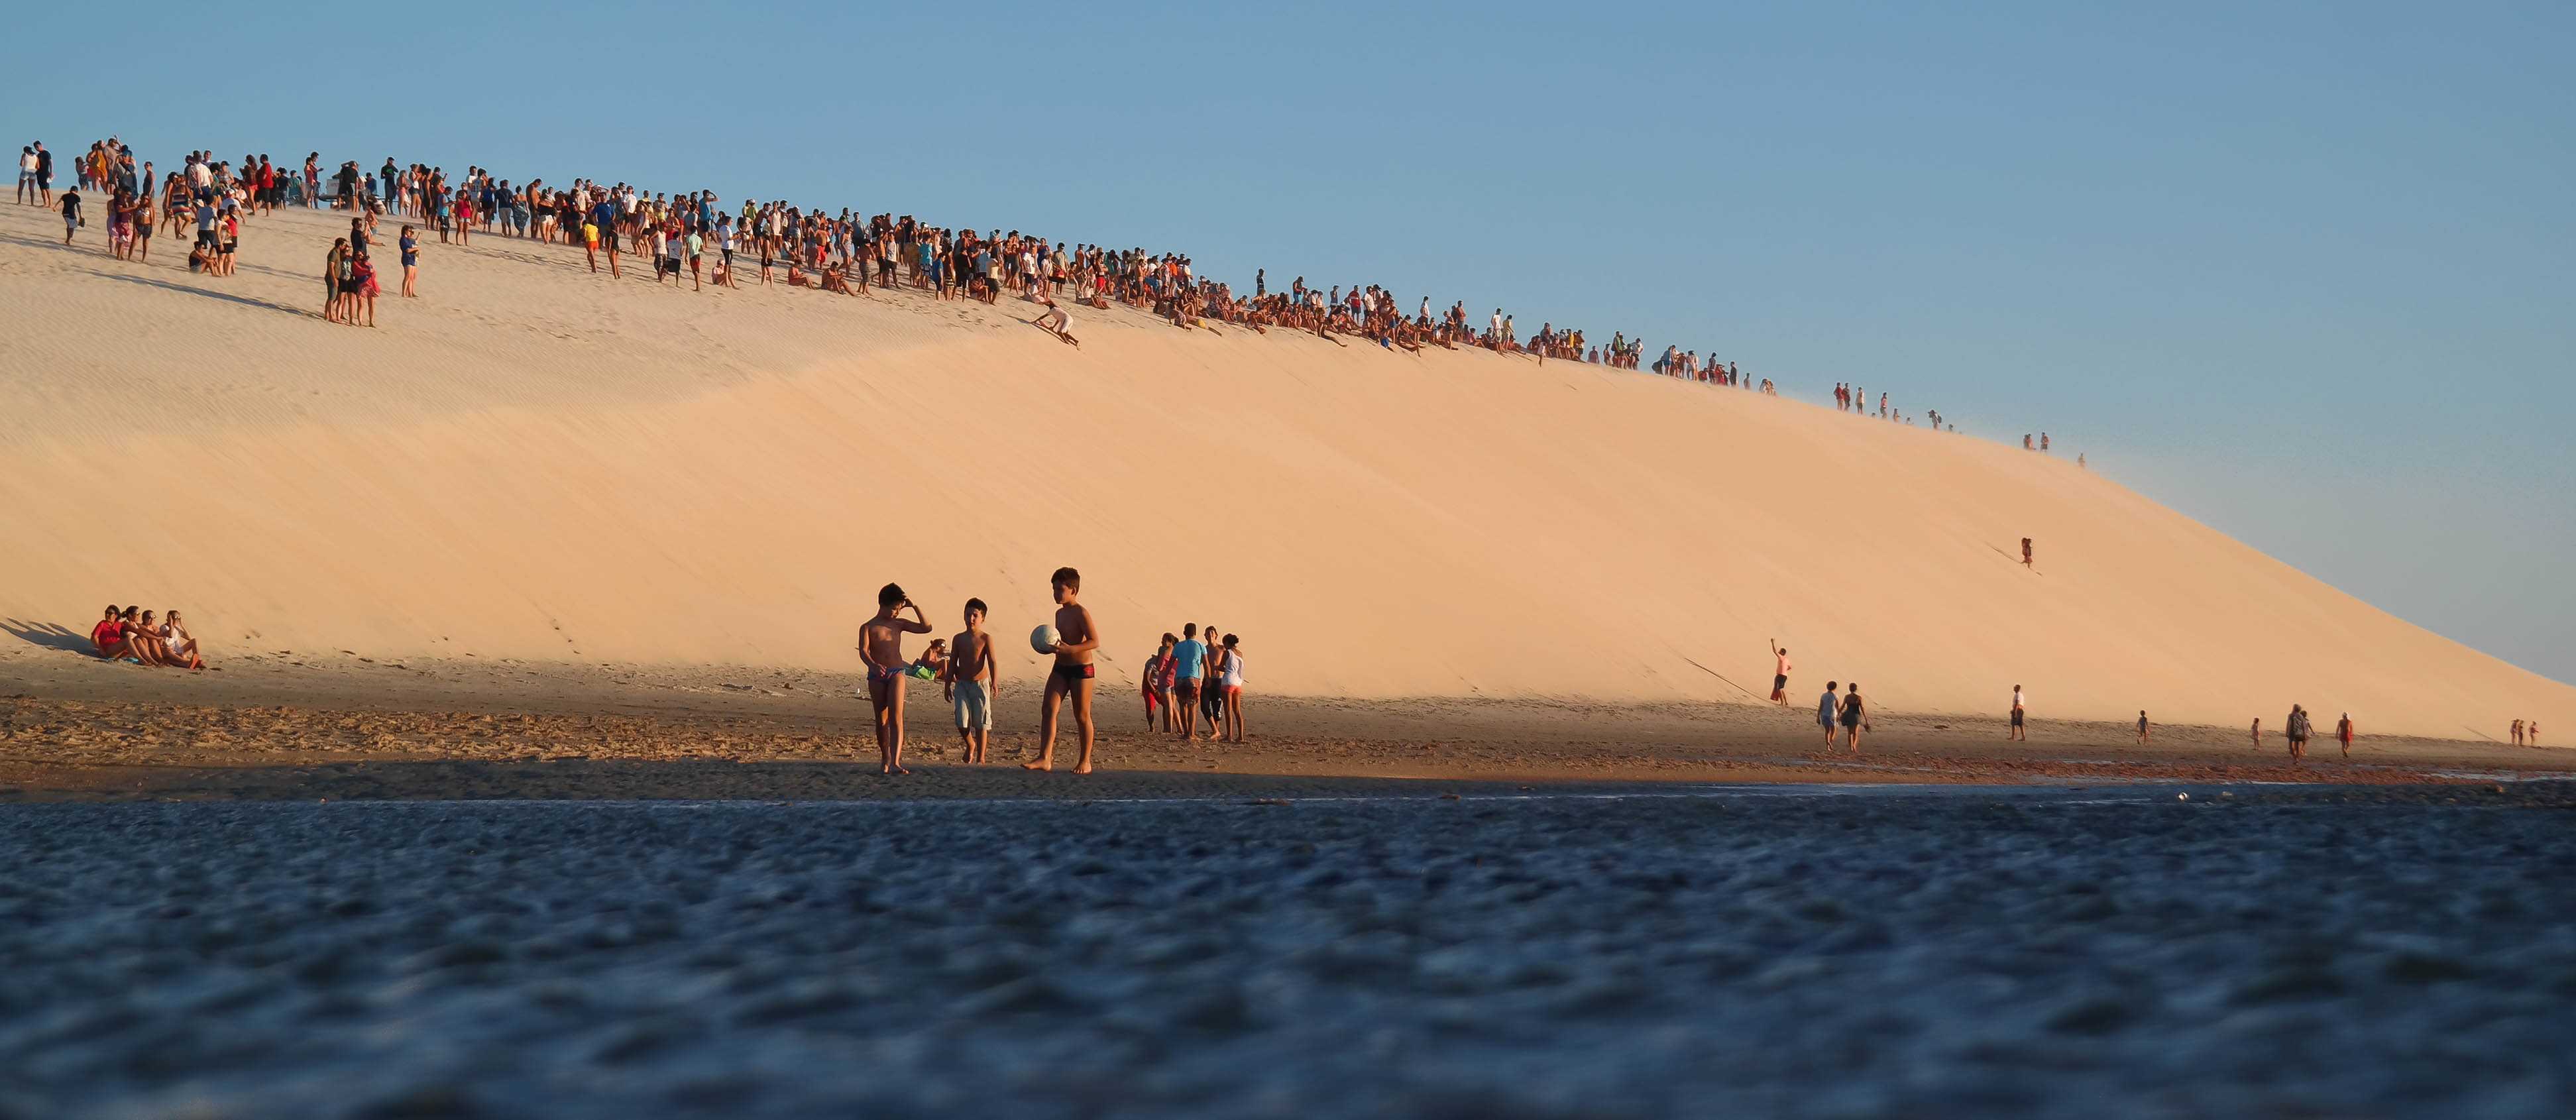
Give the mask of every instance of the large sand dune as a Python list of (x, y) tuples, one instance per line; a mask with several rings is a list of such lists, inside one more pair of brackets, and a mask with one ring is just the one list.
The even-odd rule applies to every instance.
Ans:
[[(1591, 367), (1467, 352), (1409, 355), (1286, 332), (1180, 331), (1137, 313), (1076, 311), (1077, 351), (1027, 325), (1028, 305), (939, 303), (913, 293), (860, 300), (784, 288), (698, 293), (588, 274), (578, 252), (494, 237), (426, 251), (422, 300), (381, 299), (378, 331), (319, 320), (318, 262), (344, 220), (300, 212), (253, 223), (234, 278), (192, 278), (173, 238), (144, 266), (109, 259), (94, 227), (68, 252), (49, 213), (0, 209), (0, 619), (84, 631), (107, 601), (183, 606), (209, 647), (416, 656), (843, 666), (878, 585), (900, 580), (946, 633), (969, 594), (995, 604), (995, 628), (1013, 636), (1042, 619), (1049, 570), (1075, 564), (1110, 642), (1104, 679), (1126, 685), (1160, 633), (1194, 620), (1242, 634), (1255, 689), (1325, 696), (1554, 695), (1640, 701), (1767, 692), (1770, 637), (1792, 648), (1801, 703), (1829, 677), (1859, 681), (1880, 707), (1994, 714), (2019, 682), (2041, 716), (2276, 724), (2293, 700), (2387, 733), (2496, 736), (2517, 715), (2569, 732), (2576, 690), (2409, 625), (2072, 463), (1986, 442), (1842, 416), (1829, 408)], [(2039, 542), (2035, 574), (2010, 555), (2026, 534)]]

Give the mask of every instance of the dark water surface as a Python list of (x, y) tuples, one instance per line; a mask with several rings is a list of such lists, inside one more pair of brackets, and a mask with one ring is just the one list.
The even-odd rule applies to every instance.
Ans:
[(33, 806), (0, 812), (0, 1117), (113, 1116), (1696, 1116), (2567, 1116), (2576, 1113), (2576, 819), (2555, 789), (2268, 791), (2212, 791), (1738, 791), (1679, 796), (1234, 802), (711, 804), (446, 803)]

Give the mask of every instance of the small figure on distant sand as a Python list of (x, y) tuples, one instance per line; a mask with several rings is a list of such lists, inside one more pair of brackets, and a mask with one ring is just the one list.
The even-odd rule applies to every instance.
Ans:
[(1838, 682), (1829, 681), (1819, 701), (1817, 716), (1822, 729), (1826, 749), (1830, 749), (1836, 742), (1837, 717), (1839, 709)]
[(1856, 681), (1850, 685), (1841, 710), (1840, 720), (1852, 754), (1860, 753), (1861, 731), (1869, 729), (1865, 708)]
[(2525, 721), (2521, 719), (2516, 719), (2512, 721), (2510, 733), (2513, 745), (2520, 746), (2525, 745)]
[(2016, 684), (2013, 688), (2009, 720), (2008, 741), (2027, 741), (2025, 703), (2026, 698), (2022, 685)]
[(2525, 735), (2528, 746), (2539, 747), (2537, 721), (2529, 721), (2526, 726)]
[(2026, 537), (2021, 539), (2022, 563), (2027, 567), (2032, 567), (2034, 562), (2033, 538)]
[(1775, 655), (1775, 673), (1774, 688), (1770, 698), (1774, 702), (1786, 706), (1786, 686), (1792, 666), (1787, 650), (1778, 646), (1773, 639), (1771, 647)]
[(2252, 744), (2253, 749), (2260, 751), (2261, 735), (2261, 722), (2259, 716), (2253, 719), (2251, 728)]
[(2137, 741), (2140, 745), (2147, 745), (2151, 740), (2151, 726), (2147, 713), (2141, 709), (2136, 723)]
[(2355, 733), (2353, 722), (2348, 713), (2341, 713), (2336, 729), (2336, 735), (2340, 745), (2343, 758), (2349, 760), (2349, 753)]
[(2295, 703), (2286, 719), (2286, 732), (2289, 742), (2289, 754), (2294, 765), (2303, 761), (2310, 730), (2310, 718), (2302, 706)]

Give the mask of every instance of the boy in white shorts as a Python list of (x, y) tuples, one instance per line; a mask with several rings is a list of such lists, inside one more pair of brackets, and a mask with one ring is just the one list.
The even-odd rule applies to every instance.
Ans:
[(952, 698), (965, 763), (977, 765), (986, 761), (991, 725), (991, 707), (998, 699), (998, 669), (990, 653), (988, 636), (982, 628), (988, 608), (980, 598), (971, 598), (964, 606), (965, 629), (953, 638), (948, 669)]

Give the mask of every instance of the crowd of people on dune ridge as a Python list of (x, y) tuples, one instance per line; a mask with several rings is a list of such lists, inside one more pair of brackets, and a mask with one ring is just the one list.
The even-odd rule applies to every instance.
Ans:
[[(404, 297), (416, 297), (427, 234), (443, 245), (469, 246), (478, 233), (581, 249), (588, 269), (620, 280), (629, 266), (649, 264), (654, 282), (734, 289), (755, 281), (859, 297), (902, 287), (939, 299), (997, 303), (1006, 295), (1040, 306), (1028, 322), (1075, 346), (1067, 304), (1104, 310), (1121, 303), (1184, 328), (1294, 329), (1343, 345), (1352, 336), (1392, 350), (1481, 348), (1500, 353), (1651, 371), (1675, 379), (1777, 394), (1774, 382), (1747, 379), (1736, 365), (1670, 346), (1647, 367), (1645, 343), (1620, 331), (1605, 343), (1580, 328), (1546, 325), (1524, 340), (1513, 316), (1498, 307), (1479, 325), (1461, 299), (1439, 309), (1425, 296), (1408, 312), (1395, 292), (1378, 284), (1313, 287), (1301, 276), (1276, 291), (1259, 269), (1248, 292), (1199, 274), (1188, 254), (1105, 247), (1032, 233), (935, 225), (913, 217), (746, 199), (731, 205), (708, 189), (670, 193), (580, 177), (558, 186), (541, 177), (514, 181), (475, 165), (454, 176), (437, 166), (386, 159), (372, 172), (351, 159), (326, 172), (319, 152), (308, 153), (299, 170), (253, 154), (231, 162), (197, 150), (156, 182), (153, 165), (111, 136), (74, 160), (79, 186), (57, 205), (51, 189), (54, 155), (37, 142), (21, 148), (20, 201), (64, 209), (67, 241), (87, 223), (77, 191), (107, 194), (108, 249), (121, 259), (147, 260), (154, 225), (198, 230), (190, 267), (214, 276), (229, 275), (245, 221), (290, 204), (349, 212), (353, 222), (323, 258), (322, 319), (373, 327), (381, 245), (396, 241)], [(381, 225), (389, 218), (400, 227), (389, 239)]]

